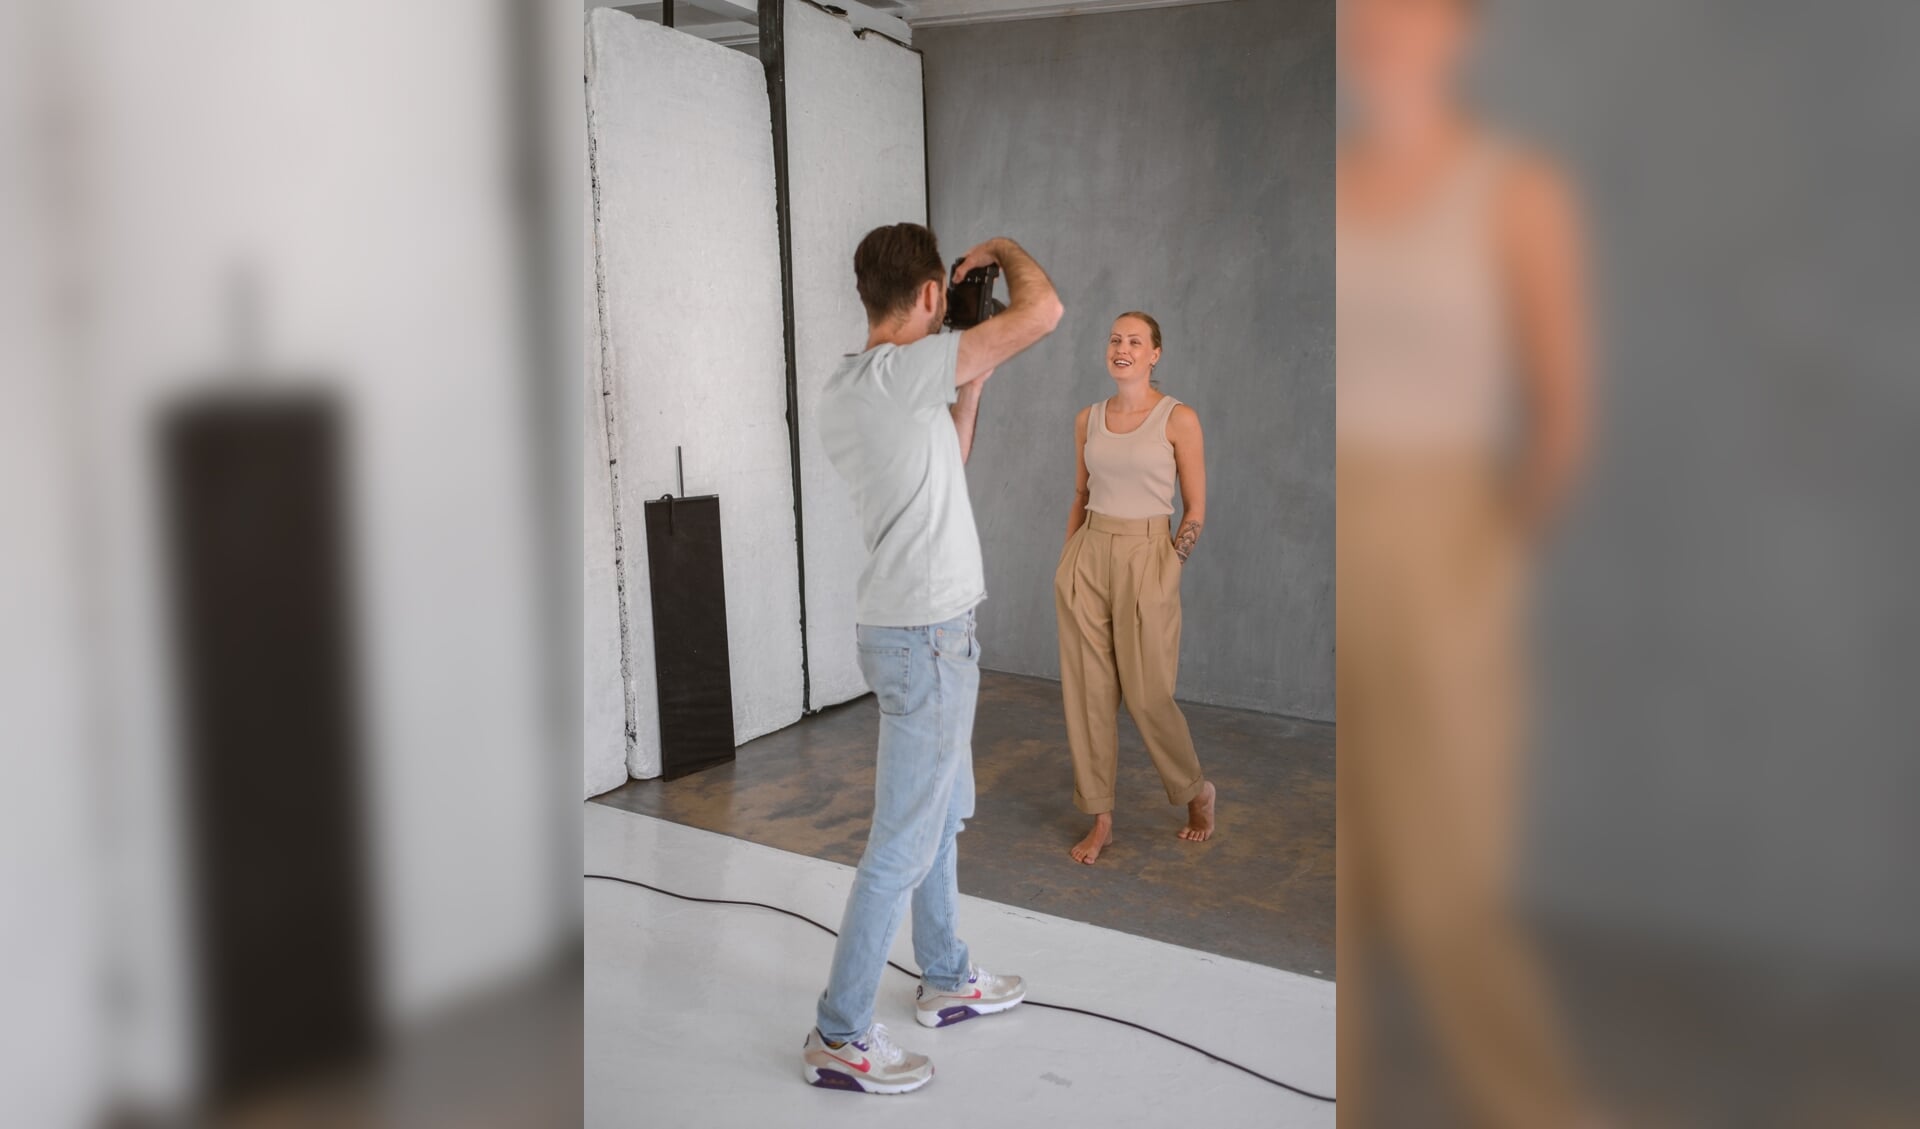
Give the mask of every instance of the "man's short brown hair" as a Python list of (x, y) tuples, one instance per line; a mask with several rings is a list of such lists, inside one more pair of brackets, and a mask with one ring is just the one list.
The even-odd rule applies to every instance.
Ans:
[(945, 282), (946, 272), (934, 235), (927, 227), (914, 223), (900, 223), (874, 229), (863, 238), (854, 253), (854, 267), (858, 291), (872, 323), (898, 315), (911, 306), (920, 287), (927, 281)]

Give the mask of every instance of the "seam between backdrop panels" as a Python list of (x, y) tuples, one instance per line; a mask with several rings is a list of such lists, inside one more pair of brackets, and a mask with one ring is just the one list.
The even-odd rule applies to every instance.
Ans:
[(632, 777), (632, 758), (637, 746), (636, 693), (633, 685), (631, 631), (627, 592), (615, 401), (612, 378), (612, 338), (609, 325), (601, 184), (598, 159), (593, 80), (598, 66), (591, 22), (586, 26), (586, 72), (584, 76), (587, 146), (591, 194), (597, 343), (599, 350), (599, 379), (608, 464), (623, 713), (623, 772)]

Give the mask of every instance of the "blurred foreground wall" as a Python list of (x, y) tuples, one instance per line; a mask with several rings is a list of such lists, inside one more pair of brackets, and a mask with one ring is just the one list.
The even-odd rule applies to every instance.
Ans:
[[(360, 788), (347, 805), (364, 893), (377, 1020), (392, 1037), (544, 968), (577, 929), (573, 773), (578, 694), (567, 630), (554, 627), (579, 535), (550, 497), (574, 436), (564, 347), (548, 356), (556, 305), (533, 288), (564, 269), (562, 172), (572, 118), (551, 112), (577, 79), (578, 15), (558, 23), (519, 3), (7, 5), (4, 193), (6, 402), (6, 694), (25, 703), (27, 786), (6, 788), (7, 957), (37, 988), (10, 1008), (5, 1092), (33, 1102), (8, 1124), (73, 1124), (108, 1108), (164, 1113), (204, 1102), (206, 1007), (195, 969), (208, 945), (188, 821), (210, 793), (189, 794), (179, 623), (158, 444), (161, 421), (182, 402), (322, 402), (340, 423), (346, 656), (352, 703), (338, 719)], [(253, 776), (298, 801), (313, 773), (267, 730), (252, 753)], [(263, 528), (226, 530), (235, 543), (277, 535)], [(299, 898), (262, 881), (250, 896)]]

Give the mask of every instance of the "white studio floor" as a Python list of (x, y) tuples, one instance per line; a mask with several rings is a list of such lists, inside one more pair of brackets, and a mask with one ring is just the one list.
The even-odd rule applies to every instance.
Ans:
[[(1144, 1032), (1073, 1013), (1024, 1007), (943, 1030), (922, 1029), (911, 1018), (912, 979), (889, 969), (875, 1013), (903, 1045), (933, 1058), (936, 1078), (916, 1093), (886, 1098), (813, 1089), (802, 1081), (799, 1054), (831, 958), (833, 937), (800, 921), (756, 907), (692, 904), (619, 882), (585, 882), (585, 1073), (587, 1126), (601, 1128), (678, 1125), (717, 1129), (913, 1124), (918, 1129), (996, 1124), (1013, 1129), (1050, 1124), (1153, 1126), (1204, 1123), (1211, 1129), (1334, 1126), (1335, 1106), (1299, 1096)], [(1335, 991), (1329, 982), (962, 895), (961, 930), (979, 964), (1028, 978), (1030, 999), (1097, 1011), (1143, 1024), (1312, 1092), (1334, 1093)], [(694, 896), (757, 901), (786, 908), (837, 928), (853, 870), (847, 867), (587, 802), (583, 816), (586, 872), (623, 876)], [(905, 925), (894, 944), (893, 960), (915, 968)]]

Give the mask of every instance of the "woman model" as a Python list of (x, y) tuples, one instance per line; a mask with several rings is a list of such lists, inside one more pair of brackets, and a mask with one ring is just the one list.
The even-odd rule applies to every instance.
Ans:
[[(1074, 805), (1094, 818), (1094, 827), (1069, 853), (1079, 862), (1091, 865), (1111, 842), (1117, 759), (1117, 712), (1123, 696), (1161, 776), (1170, 804), (1186, 804), (1189, 818), (1178, 837), (1191, 842), (1206, 841), (1215, 831), (1215, 787), (1204, 778), (1184, 716), (1174, 700), (1181, 630), (1180, 575), (1206, 521), (1202, 430), (1196, 411), (1154, 388), (1152, 375), (1162, 353), (1160, 326), (1146, 313), (1130, 312), (1116, 318), (1108, 341), (1105, 366), (1117, 387), (1114, 396), (1080, 411), (1076, 419), (1077, 485), (1055, 587), (1064, 704), (1075, 777)], [(1176, 534), (1170, 525), (1176, 485), (1185, 506)]]

